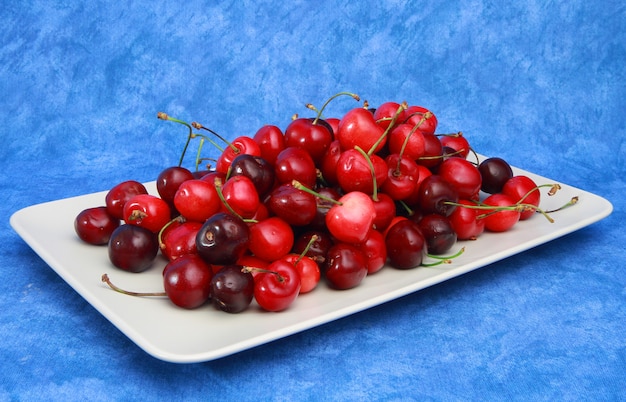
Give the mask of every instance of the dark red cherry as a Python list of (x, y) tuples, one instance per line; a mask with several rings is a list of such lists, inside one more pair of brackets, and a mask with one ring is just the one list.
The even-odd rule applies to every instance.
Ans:
[(426, 240), (427, 249), (430, 254), (439, 255), (443, 254), (450, 250), (457, 240), (457, 235), (452, 226), (448, 218), (438, 214), (430, 214), (421, 218), (418, 224), (419, 227)]
[(454, 210), (456, 206), (447, 203), (456, 203), (459, 198), (457, 193), (453, 186), (445, 180), (440, 175), (431, 175), (424, 179), (420, 186), (418, 203), (423, 214), (437, 213), (448, 217)]
[(492, 157), (481, 162), (478, 168), (482, 178), (482, 184), (481, 188), (485, 193), (494, 194), (502, 191), (504, 185), (509, 179), (513, 177), (513, 172), (511, 167), (504, 159), (496, 157)]
[(103, 245), (107, 244), (113, 232), (120, 224), (120, 220), (111, 216), (107, 211), (107, 207), (101, 206), (86, 209), (80, 212), (75, 218), (74, 227), (76, 232), (80, 239), (87, 243), (94, 245)]
[(109, 258), (113, 265), (123, 270), (131, 272), (142, 272), (149, 268), (157, 256), (159, 249), (157, 235), (149, 230), (139, 226), (128, 224), (122, 224), (113, 232), (108, 244), (108, 252)]
[(422, 264), (423, 259), (427, 252), (426, 239), (419, 228), (418, 224), (408, 219), (403, 219), (392, 225), (388, 230), (385, 236), (385, 242), (390, 266), (400, 269), (408, 269), (417, 267)]
[(223, 267), (212, 277), (211, 284), (211, 299), (214, 306), (220, 310), (230, 313), (238, 313), (243, 311), (248, 308), (252, 301), (254, 296), (254, 279), (252, 274), (248, 272), (240, 265), (231, 264)]
[(249, 243), (249, 226), (240, 218), (225, 212), (218, 212), (209, 218), (202, 226), (198, 232), (196, 238), (196, 245), (198, 254), (208, 263), (212, 265), (224, 265), (233, 264), (247, 251)]
[(169, 299), (177, 306), (188, 309), (193, 309), (201, 306), (209, 299), (211, 292), (211, 280), (213, 276), (213, 272), (210, 266), (196, 254), (188, 254), (168, 263), (164, 269), (163, 277), (164, 283), (164, 289)]
[(260, 198), (264, 198), (274, 186), (275, 176), (274, 167), (266, 160), (260, 156), (245, 154), (240, 154), (231, 162), (231, 168), (230, 177), (241, 175), (248, 177), (253, 183)]
[(172, 207), (174, 206), (174, 197), (180, 185), (187, 180), (195, 179), (193, 173), (189, 170), (183, 167), (177, 166), (173, 166), (165, 169), (158, 175), (156, 182), (157, 191), (161, 198), (165, 201)]

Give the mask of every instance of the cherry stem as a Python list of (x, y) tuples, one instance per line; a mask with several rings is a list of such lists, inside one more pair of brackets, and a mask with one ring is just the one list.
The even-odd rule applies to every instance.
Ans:
[(332, 203), (338, 205), (343, 205), (342, 203), (332, 198), (323, 195), (307, 187), (298, 181), (296, 180), (292, 180), (292, 186), (297, 189), (304, 191), (320, 199), (331, 202)]
[(387, 136), (390, 131), (395, 124), (396, 120), (403, 110), (407, 107), (403, 104), (399, 106), (389, 124), (384, 132), (372, 146), (368, 151), (368, 154), (371, 155), (375, 152), (376, 149), (380, 144)]
[(163, 240), (163, 235), (167, 228), (171, 226), (172, 224), (177, 223), (184, 223), (187, 219), (181, 215), (178, 215), (178, 216), (172, 219), (162, 227), (159, 231), (157, 237), (159, 246), (162, 250), (165, 246)]
[(306, 254), (312, 246), (314, 242), (316, 242), (319, 238), (318, 234), (313, 234), (309, 240), (306, 246), (302, 252), (300, 254), (296, 260), (294, 266), (297, 266), (300, 262), (306, 255)]
[(105, 283), (113, 290), (120, 293), (132, 296), (143, 297), (160, 297), (167, 296), (167, 292), (138, 292), (128, 291), (120, 288), (113, 284), (106, 273), (102, 275), (101, 280)]
[(574, 196), (566, 203), (560, 207), (556, 209), (548, 211), (545, 212), (548, 213), (552, 213), (557, 212), (566, 208), (574, 205), (579, 201), (579, 197), (578, 196)]
[(460, 255), (464, 253), (466, 247), (462, 247), (458, 252), (450, 256), (441, 256), (429, 254), (425, 254), (430, 258), (437, 259), (438, 261), (431, 263), (425, 263), (419, 264), (422, 266), (426, 267), (430, 267), (437, 266), (443, 264), (448, 264), (452, 263), (452, 259), (459, 257)]
[(248, 219), (244, 218), (231, 207), (225, 198), (223, 194), (222, 188), (223, 184), (222, 179), (217, 176), (214, 180), (214, 186), (219, 198), (222, 203), (231, 214), (238, 218), (247, 223), (258, 223), (258, 221), (253, 219)]
[[(192, 122), (191, 124), (194, 128), (199, 129), (201, 129), (209, 132), (215, 136), (229, 146), (235, 153), (239, 153), (240, 151), (237, 147), (227, 140), (222, 136), (216, 132), (208, 128), (197, 122)], [(223, 151), (224, 150), (220, 147), (216, 145), (217, 148), (222, 150)]]
[(265, 273), (272, 274), (276, 275), (279, 282), (284, 282), (285, 278), (278, 272), (270, 270), (263, 268), (248, 266), (244, 266), (241, 271), (244, 273), (251, 273), (255, 272), (260, 273)]
[(372, 178), (373, 183), (373, 187), (372, 198), (376, 203), (378, 200), (378, 189), (376, 176), (375, 171), (370, 155), (363, 150), (360, 146), (356, 145), (354, 149), (358, 151), (365, 159), (369, 166)]
[(421, 124), (429, 118), (433, 114), (430, 112), (426, 112), (422, 117), (418, 123), (414, 125), (414, 126), (404, 140), (400, 150), (399, 156), (396, 168), (394, 171), (395, 176), (400, 174), (400, 169), (401, 165), (402, 157), (407, 146), (411, 136), (415, 133)]
[[(324, 110), (331, 101), (336, 98), (340, 96), (349, 96), (356, 100), (356, 101), (360, 101), (360, 97), (357, 95), (353, 93), (347, 92), (339, 92), (328, 99), (323, 105), (321, 109), (317, 110), (317, 115), (315, 119), (313, 120), (312, 125), (316, 125), (319, 119), (322, 118), (322, 114)], [(312, 105), (306, 105), (309, 109), (313, 108), (314, 111), (315, 109), (316, 108)]]
[(547, 212), (544, 211), (537, 206), (530, 204), (525, 204), (519, 202), (513, 205), (503, 206), (493, 206), (481, 203), (474, 205), (467, 205), (449, 201), (445, 201), (444, 204), (449, 205), (471, 209), (482, 210), (490, 211), (480, 215), (477, 215), (476, 219), (483, 219), (496, 213), (503, 211), (511, 211), (522, 212), (530, 210), (536, 211), (542, 214), (550, 223), (554, 223), (554, 219), (549, 216)]
[(157, 117), (162, 120), (174, 122), (185, 126), (189, 129), (189, 133), (187, 139), (180, 157), (178, 167), (182, 166), (184, 158), (190, 142), (193, 137), (193, 131), (192, 126), (187, 123), (186, 122), (172, 117), (163, 112), (158, 112)]

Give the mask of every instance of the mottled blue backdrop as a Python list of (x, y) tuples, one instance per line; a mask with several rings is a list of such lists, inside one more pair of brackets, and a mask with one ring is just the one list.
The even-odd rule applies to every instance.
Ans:
[[(218, 399), (223, 400), (465, 400), (469, 399), (618, 400), (626, 398), (626, 293), (624, 215), (626, 132), (626, 7), (622, 1), (525, 1), (510, 5), (497, 1), (379, 1), (375, 2), (277, 1), (166, 2), (162, 1), (23, 1), (4, 2), (0, 10), (0, 97), (1, 146), (0, 205), (3, 217), (0, 233), (0, 400)], [(152, 181), (163, 167), (177, 162), (185, 130), (155, 118), (158, 111), (201, 122), (228, 137), (253, 134), (264, 123), (285, 127), (294, 112), (306, 116), (305, 102), (320, 105), (329, 95), (346, 90), (355, 92), (374, 105), (391, 100), (427, 106), (439, 117), (439, 132), (463, 131), (482, 154), (502, 156), (515, 165), (607, 197), (616, 209), (609, 218), (580, 231), (494, 265), (362, 313), (228, 358), (202, 364), (178, 365), (162, 362), (144, 353), (72, 290), (11, 230), (8, 220), (11, 213), (36, 203), (103, 190), (125, 179)], [(338, 115), (356, 104), (346, 97), (333, 102), (328, 113)]]

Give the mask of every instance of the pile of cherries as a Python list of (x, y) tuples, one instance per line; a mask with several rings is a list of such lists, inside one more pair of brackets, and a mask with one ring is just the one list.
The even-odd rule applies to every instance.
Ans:
[[(465, 248), (446, 256), (459, 241), (476, 239), (485, 231), (502, 232), (540, 212), (552, 222), (548, 212), (540, 210), (540, 187), (549, 187), (552, 195), (559, 185), (538, 185), (527, 176), (514, 176), (511, 167), (501, 157), (479, 161), (463, 133), (436, 134), (437, 117), (424, 107), (389, 101), (371, 109), (367, 103), (349, 110), (342, 118), (323, 118), (323, 111), (330, 101), (345, 94), (360, 102), (358, 95), (342, 92), (329, 99), (320, 110), (311, 105), (306, 106), (317, 113), (315, 118), (293, 117), (284, 131), (273, 125), (262, 126), (252, 137), (242, 136), (230, 142), (198, 123), (189, 124), (159, 112), (158, 118), (187, 126), (189, 133), (178, 165), (166, 168), (156, 177), (157, 194), (149, 194), (144, 184), (130, 180), (112, 187), (105, 197), (105, 205), (86, 209), (75, 218), (75, 229), (80, 239), (90, 244), (107, 245), (110, 262), (117, 268), (132, 272), (146, 271), (160, 254), (168, 262), (163, 270), (164, 292), (136, 293), (116, 287), (105, 274), (102, 279), (113, 289), (130, 295), (166, 295), (176, 306), (191, 309), (210, 302), (223, 311), (235, 313), (245, 310), (254, 300), (264, 310), (279, 311), (288, 308), (299, 295), (313, 291), (322, 280), (333, 289), (348, 289), (358, 286), (365, 277), (384, 269), (406, 269), (448, 263)], [(202, 146), (208, 142), (220, 149), (220, 156), (211, 168), (200, 170)], [(182, 166), (185, 154), (192, 140), (200, 140), (194, 170)]]

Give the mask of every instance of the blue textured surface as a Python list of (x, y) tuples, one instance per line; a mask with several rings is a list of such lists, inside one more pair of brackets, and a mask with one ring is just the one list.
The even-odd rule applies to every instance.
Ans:
[[(0, 400), (218, 399), (223, 400), (459, 400), (476, 399), (551, 400), (624, 400), (626, 396), (626, 292), (624, 216), (626, 133), (626, 7), (619, 1), (528, 1), (510, 6), (497, 1), (436, 1), (426, 2), (279, 2), (257, 1), (189, 2), (138, 1), (115, 5), (105, 2), (19, 1), (0, 7), (0, 99), (1, 139), (0, 208), (4, 217), (0, 232)], [(156, 111), (204, 123), (229, 137), (252, 134), (264, 123), (285, 127), (293, 113), (307, 114), (304, 103), (321, 104), (328, 96), (343, 90), (355, 91), (374, 105), (390, 100), (421, 104), (436, 112), (440, 132), (464, 131), (481, 154), (503, 156), (512, 164), (609, 198), (615, 209), (611, 217), (578, 232), (483, 269), (345, 319), (223, 359), (202, 364), (178, 365), (159, 361), (142, 352), (68, 286), (10, 229), (8, 215), (31, 204), (103, 190), (125, 179), (152, 181), (163, 167), (177, 162), (182, 139), (172, 125), (156, 120)], [(354, 105), (347, 98), (331, 105), (331, 114), (340, 114)]]

